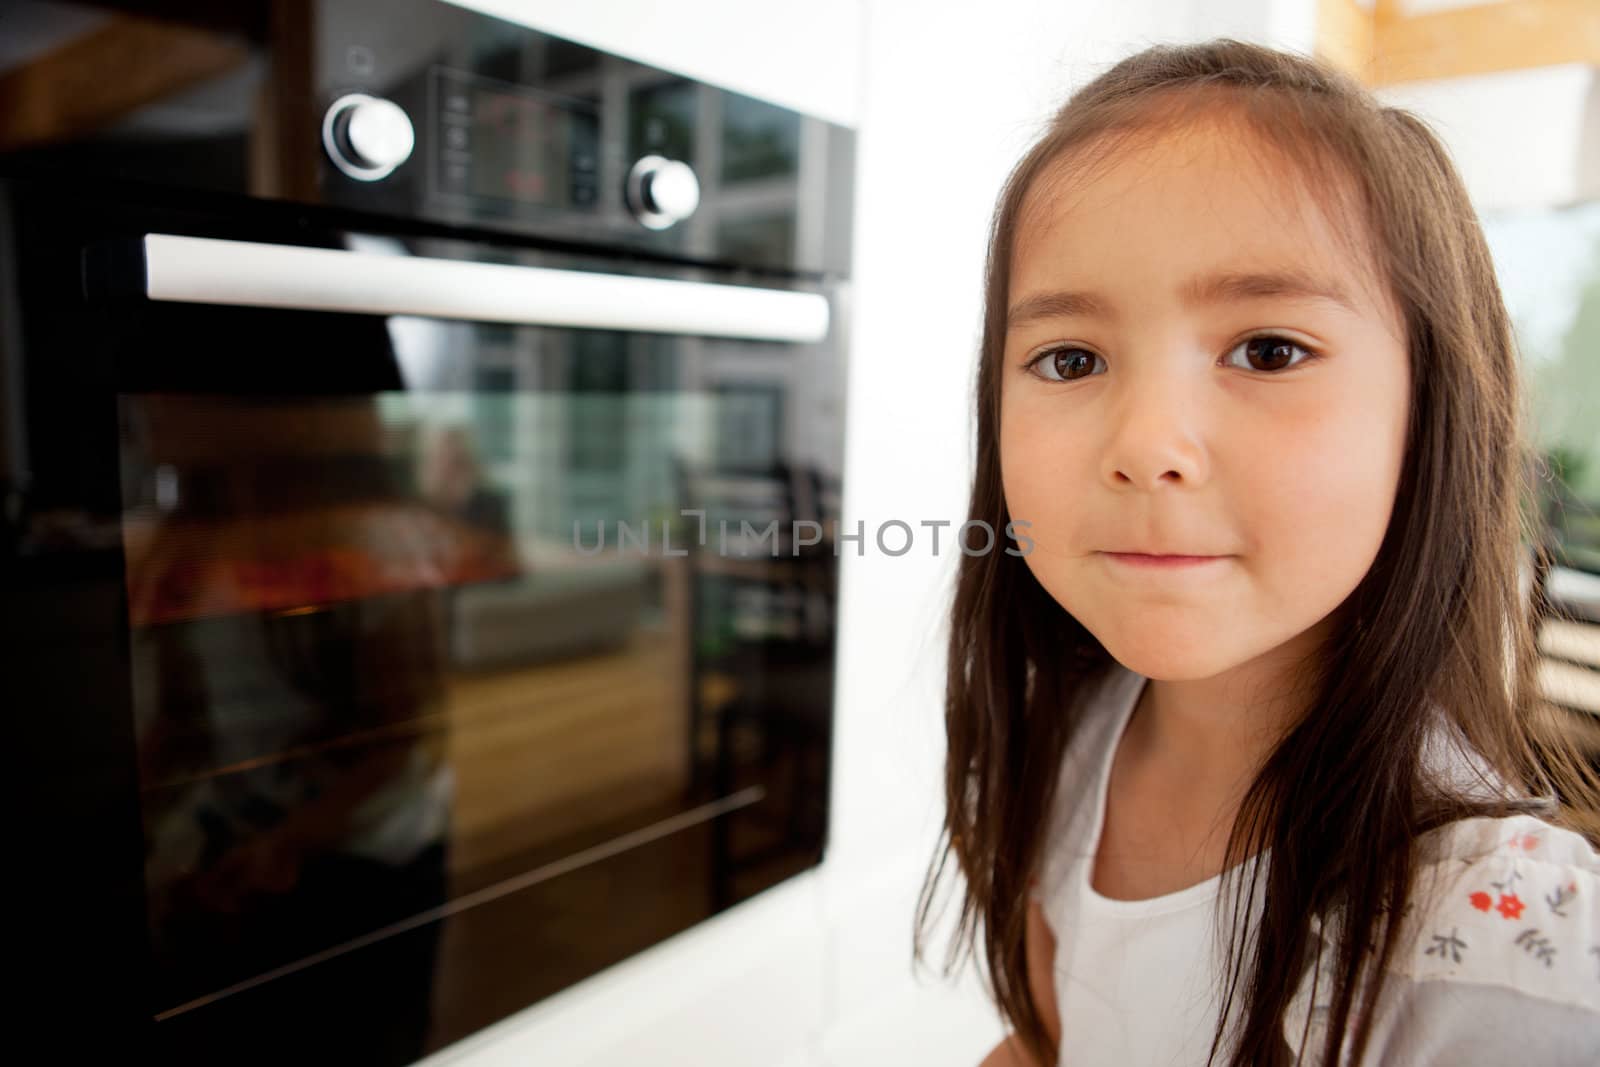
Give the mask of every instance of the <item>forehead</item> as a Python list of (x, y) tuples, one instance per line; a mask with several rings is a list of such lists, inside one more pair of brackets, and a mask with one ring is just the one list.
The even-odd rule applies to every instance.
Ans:
[(1046, 288), (1121, 289), (1125, 286), (1146, 299), (1156, 291), (1172, 292), (1180, 282), (1211, 272), (1292, 270), (1302, 275), (1338, 279), (1364, 307), (1391, 313), (1368, 256), (1361, 251), (1362, 215), (1344, 209), (1355, 202), (1350, 182), (1327, 179), (1313, 192), (1300, 162), (1244, 130), (1240, 123), (1205, 122), (1119, 144), (1092, 146), (1052, 162), (1029, 187), (1020, 206), (1011, 259), (1010, 296), (1013, 303), (1020, 296)]

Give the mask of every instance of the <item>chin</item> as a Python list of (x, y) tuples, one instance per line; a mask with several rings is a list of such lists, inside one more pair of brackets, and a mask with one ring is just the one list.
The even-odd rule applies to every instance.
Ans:
[(1116, 660), (1129, 670), (1157, 681), (1186, 681), (1213, 678), (1254, 657), (1258, 652), (1244, 646), (1218, 641), (1218, 635), (1226, 629), (1226, 621), (1219, 620), (1215, 624), (1191, 629), (1155, 629), (1135, 634), (1098, 629), (1086, 622), (1086, 626)]

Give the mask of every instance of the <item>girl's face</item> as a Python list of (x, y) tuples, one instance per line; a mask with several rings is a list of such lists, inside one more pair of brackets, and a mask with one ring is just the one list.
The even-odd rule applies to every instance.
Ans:
[[(1171, 680), (1209, 678), (1275, 650), (1310, 652), (1328, 635), (1329, 617), (1368, 572), (1386, 531), (1399, 479), (1409, 414), (1410, 371), (1402, 317), (1366, 263), (1349, 258), (1338, 232), (1277, 164), (1249, 151), (1237, 129), (1200, 124), (1123, 154), (1088, 179), (1034, 187), (1013, 254), (1001, 391), (1001, 475), (1010, 517), (1035, 541), (1026, 562), (1043, 587), (1125, 666), (1148, 677)], [(1112, 558), (1113, 552), (1212, 556), (1210, 562), (1178, 569), (1138, 566)]]

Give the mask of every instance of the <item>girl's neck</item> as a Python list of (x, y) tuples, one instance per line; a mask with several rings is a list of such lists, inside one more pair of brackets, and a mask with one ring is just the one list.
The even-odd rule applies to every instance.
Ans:
[(1170, 784), (1173, 789), (1187, 794), (1231, 790), (1250, 779), (1272, 744), (1266, 724), (1242, 712), (1238, 704), (1197, 706), (1190, 691), (1174, 694), (1165, 688), (1176, 683), (1151, 681), (1146, 685), (1130, 717), (1119, 745), (1118, 758), (1143, 772), (1140, 777)]
[(1319, 636), (1309, 632), (1293, 642), (1209, 678), (1164, 680), (1152, 677), (1143, 687), (1119, 747), (1129, 762), (1155, 771), (1186, 788), (1230, 790), (1247, 785), (1280, 738), (1304, 710), (1305, 695), (1296, 684), (1293, 669), (1306, 646)]
[[(1159, 687), (1175, 684), (1150, 681), (1144, 684), (1112, 757), (1102, 826), (1091, 875), (1091, 887), (1102, 896), (1115, 900), (1135, 901), (1165, 896), (1205, 882), (1224, 870), (1233, 822), (1253, 775), (1251, 761), (1258, 758), (1235, 710), (1212, 718), (1160, 714), (1162, 697), (1171, 695)], [(1186, 746), (1183, 735), (1199, 739)], [(1196, 705), (1181, 705), (1189, 713)]]

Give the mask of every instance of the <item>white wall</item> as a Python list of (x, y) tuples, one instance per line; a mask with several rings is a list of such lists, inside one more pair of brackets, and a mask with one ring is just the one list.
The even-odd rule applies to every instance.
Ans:
[(1426, 120), (1448, 148), (1479, 212), (1533, 210), (1600, 198), (1600, 67), (1577, 63), (1401, 84), (1383, 89), (1377, 94), (1388, 104), (1405, 108)]
[(852, 127), (859, 121), (863, 5), (861, 0), (806, 0), (805, 4), (740, 0), (681, 0), (675, 3), (651, 3), (646, 0), (446, 0), (452, 3), (525, 23), (554, 34), (752, 96), (760, 97)]
[[(650, 0), (604, 3), (545, 0), (471, 0), (477, 5), (638, 58), (854, 124), (860, 130), (853, 338), (850, 356), (845, 522), (962, 520), (970, 481), (972, 372), (978, 337), (981, 272), (990, 211), (1005, 173), (1068, 90), (1144, 44), (1226, 34), (1308, 49), (1314, 0), (1130, 0), (1114, 5), (1063, 0), (834, 0), (818, 5), (680, 0), (664, 22)], [(891, 1064), (970, 1067), (1001, 1037), (1000, 1023), (968, 963), (959, 981), (941, 982), (933, 968), (914, 978), (910, 963), (912, 908), (940, 819), (944, 609), (954, 568), (947, 532), (937, 559), (920, 535), (911, 553), (844, 557), (832, 830), (825, 864), (440, 1053), (429, 1064), (475, 1067), (506, 1064), (845, 1067)], [(945, 944), (935, 939), (928, 957), (936, 969)]]

